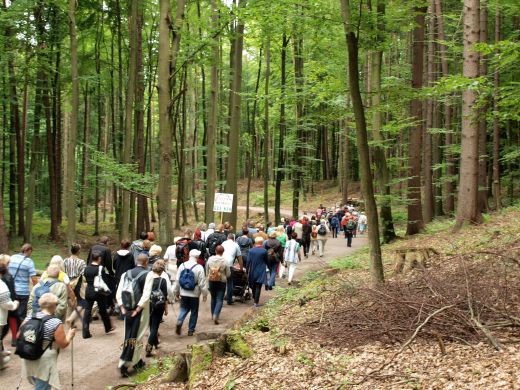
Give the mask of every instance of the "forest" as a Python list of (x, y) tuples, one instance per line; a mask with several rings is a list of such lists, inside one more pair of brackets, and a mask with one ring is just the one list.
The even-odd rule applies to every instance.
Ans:
[[(318, 182), (328, 180), (337, 188), (338, 201), (349, 202), (349, 183), (359, 182), (370, 225), (381, 229), (369, 229), (373, 279), (383, 280), (380, 243), (394, 240), (393, 209), (406, 209), (406, 235), (415, 235), (437, 216), (455, 216), (458, 228), (467, 223), (481, 224), (483, 213), (514, 203), (520, 192), (520, 5), (517, 0), (276, 0), (81, 0), (3, 0), (0, 15), (0, 143), (1, 179), (0, 206), (0, 252), (8, 251), (9, 241), (18, 236), (31, 242), (35, 217), (50, 219), (49, 241), (74, 242), (78, 223), (91, 223), (97, 236), (100, 224), (110, 221), (121, 238), (132, 238), (157, 223), (158, 242), (168, 244), (174, 231), (194, 220), (212, 222), (214, 192), (247, 193), (248, 206), (251, 181), (263, 181), (265, 218), (279, 223), (283, 184), (290, 186), (293, 215), (297, 216)], [(223, 218), (239, 226), (236, 201), (232, 213)], [(274, 197), (274, 216), (268, 209)]]

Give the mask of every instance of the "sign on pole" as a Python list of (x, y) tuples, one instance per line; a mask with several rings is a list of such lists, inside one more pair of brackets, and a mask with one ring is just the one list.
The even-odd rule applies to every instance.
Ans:
[(233, 199), (234, 195), (232, 194), (220, 193), (215, 193), (214, 202), (214, 207), (213, 211), (215, 212), (226, 213), (231, 213), (232, 211), (233, 203)]

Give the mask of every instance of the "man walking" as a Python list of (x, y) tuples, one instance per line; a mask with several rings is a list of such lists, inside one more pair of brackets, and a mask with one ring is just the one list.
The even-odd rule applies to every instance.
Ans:
[(222, 243), (224, 250), (223, 256), (226, 260), (227, 264), (231, 270), (231, 276), (227, 280), (227, 293), (226, 291), (227, 304), (230, 305), (234, 304), (233, 299), (234, 282), (233, 281), (234, 268), (235, 260), (238, 260), (240, 270), (243, 270), (243, 260), (241, 250), (239, 246), (235, 241), (235, 234), (229, 234), (227, 240)]
[[(16, 314), (17, 316), (17, 326), (19, 327), (21, 323), (25, 318), (27, 313), (27, 305), (30, 293), (30, 284), (35, 285), (37, 284), (38, 280), (33, 260), (29, 257), (32, 255), (33, 249), (30, 244), (26, 243), (21, 248), (20, 253), (16, 254), (12, 256), (8, 267), (9, 273), (13, 276), (16, 295), (15, 299), (20, 303)], [(14, 346), (15, 339), (11, 343)]]
[(180, 309), (176, 327), (176, 334), (180, 336), (183, 323), (189, 312), (190, 314), (188, 332), (188, 336), (193, 336), (197, 323), (200, 299), (200, 295), (204, 296), (202, 301), (206, 302), (208, 292), (206, 284), (205, 273), (204, 268), (196, 261), (202, 253), (196, 249), (192, 249), (189, 253), (189, 260), (181, 264), (177, 272), (174, 288), (174, 292), (177, 298), (180, 298)]

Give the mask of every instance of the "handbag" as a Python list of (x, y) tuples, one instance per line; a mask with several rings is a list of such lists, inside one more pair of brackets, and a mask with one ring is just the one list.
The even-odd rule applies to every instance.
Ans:
[(103, 267), (99, 266), (98, 270), (98, 274), (94, 279), (94, 283), (93, 283), (95, 291), (103, 295), (110, 295), (111, 291), (103, 279), (102, 275), (102, 271)]

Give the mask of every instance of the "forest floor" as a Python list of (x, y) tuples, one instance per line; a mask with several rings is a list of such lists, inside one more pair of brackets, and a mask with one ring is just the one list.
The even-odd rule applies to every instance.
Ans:
[[(368, 265), (368, 251), (365, 247), (345, 258), (333, 261), (328, 257), (330, 268), (308, 274), (300, 288), (278, 289), (274, 297), (255, 316), (244, 323), (239, 330), (254, 352), (250, 358), (243, 359), (231, 354), (214, 358), (209, 369), (198, 376), (198, 381), (191, 382), (193, 389), (438, 389), (520, 389), (520, 355), (518, 329), (520, 302), (519, 290), (520, 238), (520, 206), (487, 216), (484, 225), (464, 227), (459, 233), (452, 233), (453, 221), (443, 220), (431, 223), (423, 234), (399, 240), (383, 248), (386, 279), (385, 287), (380, 290), (371, 287)], [(406, 274), (394, 275), (396, 253), (400, 251), (416, 251), (430, 247), (432, 255), (426, 263), (427, 269), (410, 269)], [(492, 323), (484, 307), (476, 300), (485, 300), (489, 303), (507, 301), (505, 319), (512, 319), (511, 326)], [(460, 275), (460, 263), (467, 278), (459, 283), (462, 298), (457, 294), (455, 303), (444, 302), (450, 294), (442, 288), (454, 287), (450, 275)], [(186, 389), (186, 384), (161, 383), (161, 373), (157, 377), (138, 387), (142, 389)], [(493, 331), (487, 336), (476, 326), (464, 325), (468, 302), (477, 310), (475, 323), (483, 323)], [(388, 321), (409, 306), (418, 312), (417, 317), (398, 318), (396, 324)], [(422, 278), (435, 281), (435, 274), (440, 279), (430, 285), (431, 293), (414, 290)], [(405, 292), (396, 303), (383, 294), (394, 294), (393, 287)], [(428, 306), (438, 300), (441, 307), (436, 315)], [(493, 339), (501, 346), (499, 352), (490, 345)], [(481, 277), (470, 276), (473, 271), (483, 271)], [(367, 302), (362, 297), (375, 292)], [(422, 303), (424, 296), (432, 301)], [(442, 333), (435, 338), (436, 328)], [(448, 310), (445, 317), (438, 313)]]
[[(92, 339), (82, 340), (80, 331), (75, 339), (73, 348), (67, 348), (60, 353), (58, 364), (63, 389), (71, 389), (71, 353), (74, 357), (74, 389), (96, 390), (111, 386), (129, 382), (129, 379), (120, 379), (117, 365), (124, 333), (123, 322), (112, 316), (113, 323), (117, 327), (116, 331), (109, 335), (105, 335), (101, 321), (94, 321), (91, 327)], [(353, 248), (347, 248), (343, 238), (328, 239), (324, 257), (310, 256), (299, 265), (295, 275), (295, 281), (301, 280), (307, 273), (323, 269), (331, 260), (340, 259), (366, 246), (366, 238), (358, 236), (353, 242)], [(234, 326), (239, 319), (252, 314), (251, 301), (245, 303), (237, 303), (232, 306), (225, 305), (222, 314), (220, 324), (215, 326), (210, 319), (209, 300), (205, 303), (201, 303), (196, 333), (221, 333)], [(170, 306), (170, 311), (160, 329), (161, 347), (158, 351), (157, 358), (168, 356), (175, 352), (183, 352), (192, 344), (197, 342), (196, 337), (188, 337), (186, 333), (187, 319), (183, 329), (184, 334), (180, 336), (175, 335), (175, 322), (179, 307), (177, 303)], [(2, 371), (0, 379), (0, 388), (14, 388), (20, 379), (20, 360), (15, 356), (6, 369)], [(262, 305), (274, 297), (278, 288), (272, 291), (262, 291), (261, 300)], [(288, 286), (284, 279), (276, 281), (281, 290)], [(20, 390), (32, 388), (24, 379)]]

